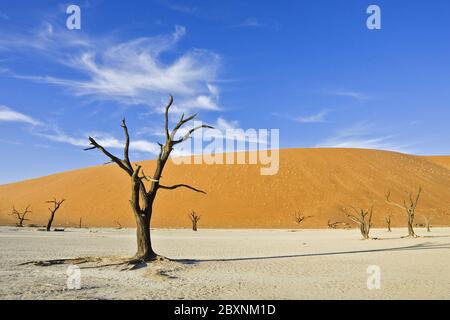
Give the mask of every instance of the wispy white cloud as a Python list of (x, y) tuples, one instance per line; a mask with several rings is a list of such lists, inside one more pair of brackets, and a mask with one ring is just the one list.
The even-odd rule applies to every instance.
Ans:
[[(67, 134), (60, 129), (53, 126), (52, 128), (45, 131), (35, 131), (34, 134), (47, 139), (51, 141), (68, 144), (73, 146), (85, 148), (89, 146), (88, 137), (91, 136), (100, 144), (106, 148), (117, 149), (123, 149), (125, 144), (124, 140), (121, 140), (108, 133), (98, 132), (91, 132), (76, 136), (70, 135)], [(131, 151), (155, 154), (159, 154), (159, 146), (155, 143), (142, 139), (140, 140), (134, 140), (130, 142), (130, 149)]]
[(332, 90), (330, 91), (326, 91), (325, 93), (329, 95), (344, 97), (351, 98), (357, 100), (370, 100), (371, 98), (370, 96), (364, 93), (356, 91), (350, 90)]
[[(118, 149), (122, 149), (125, 142), (118, 139), (107, 133), (99, 132), (92, 132), (77, 136), (67, 134), (58, 127), (52, 124), (37, 120), (28, 115), (16, 111), (6, 106), (0, 106), (0, 122), (10, 122), (23, 123), (31, 126), (30, 132), (34, 135), (41, 137), (54, 142), (64, 143), (79, 147), (86, 147), (89, 145), (88, 138), (90, 136), (94, 137), (99, 143), (108, 148)], [(159, 146), (156, 144), (143, 139), (139, 140), (135, 140), (130, 143), (130, 150), (138, 152), (143, 152), (155, 154), (159, 153)]]
[(82, 37), (64, 30), (56, 30), (50, 23), (45, 23), (36, 34), (26, 35), (0, 36), (0, 50), (27, 52), (41, 54), (61, 65), (75, 72), (78, 76), (70, 78), (51, 75), (16, 75), (17, 78), (66, 87), (76, 96), (87, 96), (95, 100), (111, 100), (130, 105), (148, 105), (153, 107), (158, 106), (167, 99), (167, 94), (174, 94), (177, 98), (176, 110), (184, 111), (192, 109), (220, 110), (217, 93), (219, 89), (214, 85), (220, 64), (220, 56), (210, 51), (201, 49), (192, 49), (169, 62), (162, 55), (169, 52), (173, 52), (176, 46), (186, 33), (186, 28), (177, 25), (171, 34), (140, 38), (122, 42), (110, 38), (100, 39)]
[(320, 112), (319, 113), (307, 116), (300, 117), (293, 119), (296, 121), (302, 123), (322, 123), (326, 122), (325, 118), (328, 114), (329, 112), (328, 110), (324, 110)]
[(197, 8), (196, 7), (180, 4), (173, 1), (166, 0), (162, 0), (160, 1), (161, 5), (162, 5), (167, 8), (175, 11), (187, 14), (194, 14), (197, 12)]
[(4, 106), (0, 106), (0, 122), (15, 122), (31, 124), (31, 125), (36, 126), (41, 124), (41, 122), (27, 115), (14, 110), (8, 107)]
[(246, 19), (241, 23), (236, 26), (239, 27), (252, 27), (254, 28), (266, 26), (256, 18), (254, 17), (250, 17)]
[(0, 19), (7, 20), (9, 20), (10, 19), (8, 15), (5, 13), (0, 12)]
[(353, 148), (372, 149), (393, 151), (405, 153), (414, 153), (414, 149), (411, 149), (411, 144), (399, 142), (394, 139), (397, 138), (393, 135), (380, 134), (375, 127), (365, 122), (360, 122), (348, 127), (337, 131), (335, 135), (315, 145), (315, 147), (322, 148)]
[(232, 28), (262, 28), (279, 29), (279, 26), (277, 22), (273, 20), (269, 19), (259, 19), (255, 17), (248, 17), (241, 22), (230, 26)]

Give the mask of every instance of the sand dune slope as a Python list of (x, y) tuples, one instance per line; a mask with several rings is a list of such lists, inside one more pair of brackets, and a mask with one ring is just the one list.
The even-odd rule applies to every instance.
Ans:
[[(280, 172), (274, 176), (260, 176), (260, 167), (253, 165), (176, 165), (169, 163), (163, 178), (163, 184), (187, 183), (207, 191), (207, 196), (185, 190), (167, 191), (161, 190), (156, 202), (152, 227), (189, 227), (187, 215), (193, 209), (202, 215), (199, 227), (218, 228), (290, 228), (296, 226), (292, 216), (297, 212), (314, 216), (303, 224), (306, 228), (326, 227), (329, 219), (336, 221), (347, 221), (341, 209), (350, 205), (357, 207), (368, 207), (374, 205), (374, 224), (382, 227), (385, 214), (393, 213), (393, 226), (404, 226), (404, 211), (385, 205), (384, 196), (387, 189), (392, 189), (392, 199), (401, 202), (408, 192), (415, 192), (420, 185), (423, 189), (423, 196), (418, 208), (417, 222), (421, 222), (423, 214), (432, 216), (434, 225), (450, 225), (450, 167), (443, 166), (444, 158), (426, 158), (390, 152), (354, 149), (289, 149), (280, 151)], [(45, 223), (49, 214), (45, 201), (54, 197), (63, 197), (67, 200), (55, 221), (55, 225), (76, 225), (81, 217), (85, 226), (115, 226), (117, 221), (123, 226), (135, 226), (129, 207), (129, 178), (115, 165), (87, 168), (8, 185), (0, 186), (0, 223), (13, 223), (9, 213), (13, 204), (17, 207), (32, 205), (31, 223)], [(153, 171), (154, 161), (147, 161), (143, 163), (146, 174)]]

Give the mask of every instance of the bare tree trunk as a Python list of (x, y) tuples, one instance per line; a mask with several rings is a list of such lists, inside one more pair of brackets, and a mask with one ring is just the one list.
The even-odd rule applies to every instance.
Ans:
[(51, 226), (53, 222), (55, 214), (55, 212), (52, 212), (50, 216), (49, 220), (47, 224), (46, 230), (47, 232), (51, 231)]
[(366, 229), (365, 225), (360, 225), (360, 231), (362, 235), (364, 240), (368, 240), (370, 238), (369, 235), (369, 230)]
[(151, 219), (147, 216), (142, 216), (136, 215), (137, 233), (137, 252), (134, 258), (138, 260), (148, 261), (156, 258), (157, 254), (153, 250), (151, 241), (150, 228), (150, 221)]
[(387, 225), (388, 232), (392, 232), (391, 227), (392, 217), (393, 216), (389, 215), (385, 217), (385, 221)]
[(407, 226), (408, 224), (408, 236), (411, 237), (417, 237), (417, 236), (414, 231), (413, 227), (414, 219), (414, 215), (413, 215), (410, 213), (408, 213)]

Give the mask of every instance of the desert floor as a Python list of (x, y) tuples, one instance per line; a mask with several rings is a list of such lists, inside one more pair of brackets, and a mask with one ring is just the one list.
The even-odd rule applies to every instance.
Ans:
[[(384, 239), (362, 241), (357, 230), (203, 230), (196, 233), (188, 230), (153, 230), (154, 248), (172, 261), (159, 261), (141, 269), (121, 271), (122, 267), (89, 268), (90, 265), (81, 264), (81, 290), (67, 290), (67, 265), (41, 267), (33, 265), (17, 266), (31, 260), (92, 256), (129, 256), (134, 253), (135, 245), (134, 230), (93, 229), (70, 229), (60, 233), (48, 233), (26, 228), (1, 227), (0, 232), (0, 299), (344, 299), (430, 299), (450, 299), (450, 228), (434, 228), (430, 234), (419, 228), (416, 232), (424, 237), (416, 239), (400, 239), (406, 229), (396, 229), (391, 233), (381, 230), (373, 230), (372, 236)], [(367, 286), (367, 268), (372, 265), (380, 266), (381, 274), (381, 288), (369, 290)]]

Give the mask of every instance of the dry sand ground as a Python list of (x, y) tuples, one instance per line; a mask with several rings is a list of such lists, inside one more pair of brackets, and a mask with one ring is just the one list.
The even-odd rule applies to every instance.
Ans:
[[(396, 229), (391, 233), (381, 230), (373, 230), (373, 236), (385, 239), (362, 241), (357, 230), (241, 230), (201, 230), (197, 233), (187, 230), (155, 230), (153, 236), (156, 249), (160, 254), (179, 261), (164, 261), (136, 271), (120, 271), (119, 266), (100, 269), (81, 269), (82, 289), (77, 291), (65, 289), (67, 279), (66, 266), (39, 267), (31, 265), (21, 266), (16, 265), (31, 260), (50, 259), (86, 256), (133, 255), (135, 246), (134, 230), (95, 229), (67, 230), (63, 233), (49, 233), (28, 229), (1, 227), (0, 232), (0, 299), (344, 299), (432, 299), (450, 299), (450, 228), (434, 228), (430, 234), (419, 228), (418, 233), (427, 237), (416, 239), (400, 239), (407, 232), (403, 229)], [(381, 269), (381, 290), (371, 290), (367, 288), (367, 269), (369, 265), (378, 265)]]

